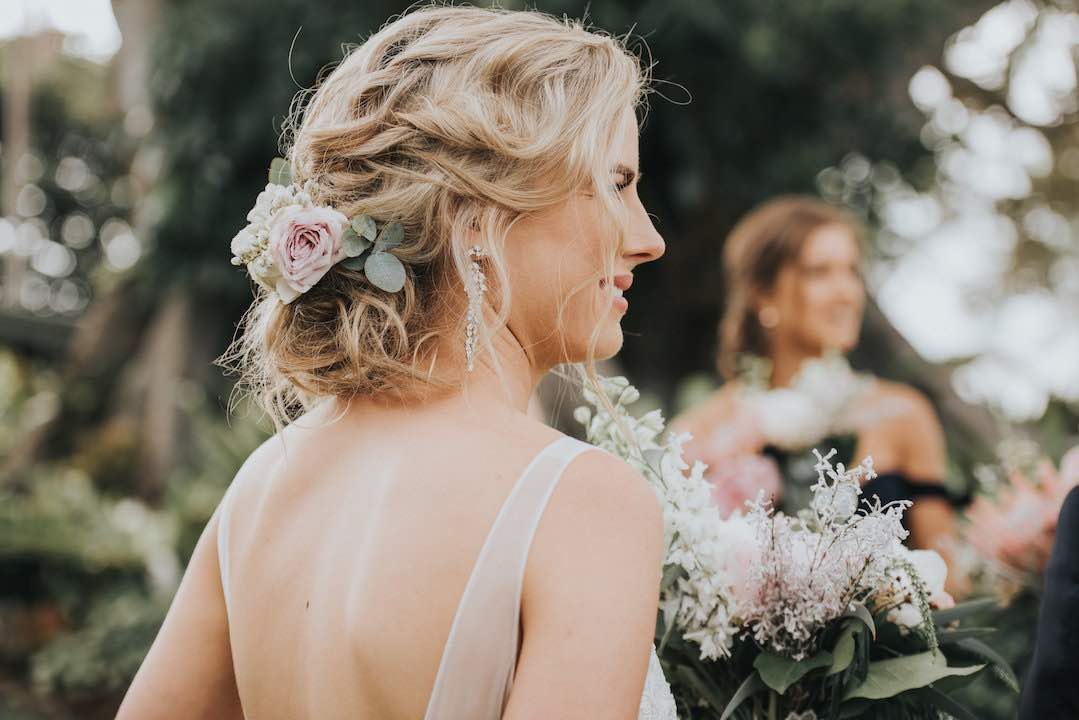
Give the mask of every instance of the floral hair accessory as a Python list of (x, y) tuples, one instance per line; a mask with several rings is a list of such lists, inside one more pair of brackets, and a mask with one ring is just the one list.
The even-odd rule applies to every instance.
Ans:
[(311, 196), (316, 184), (310, 179), (299, 185), (292, 182), (288, 162), (276, 157), (270, 167), (268, 184), (258, 196), (255, 205), (247, 215), (248, 224), (231, 241), (232, 265), (245, 265), (249, 274), (258, 284), (276, 293), (285, 305), (311, 288), (338, 262), (351, 270), (362, 271), (372, 284), (386, 292), (398, 292), (404, 285), (406, 274), (403, 264), (390, 250), (403, 242), (403, 225), (397, 221), (380, 225), (368, 215), (362, 214), (349, 218), (332, 207), (315, 204)]

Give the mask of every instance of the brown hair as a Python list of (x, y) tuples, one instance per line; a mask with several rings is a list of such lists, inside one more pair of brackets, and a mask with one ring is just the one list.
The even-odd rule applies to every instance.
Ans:
[[(397, 18), (350, 52), (319, 84), (316, 92), (300, 94), (290, 123), (292, 144), (287, 154), (295, 181), (316, 180), (316, 200), (350, 216), (364, 212), (384, 222), (397, 221), (405, 226), (405, 241), (393, 253), (403, 260), (408, 275), (402, 293), (386, 293), (366, 282), (361, 274), (337, 264), (309, 291), (286, 306), (262, 288), (243, 321), (243, 335), (223, 357), (242, 373), (240, 387), (250, 391), (277, 424), (324, 397), (369, 395), (433, 385), (430, 351), (439, 336), (463, 336), (464, 280), (471, 265), (464, 237), (478, 229), (488, 256), (485, 267), (491, 285), (488, 300), (497, 312), (496, 328), (508, 319), (510, 294), (503, 251), (507, 233), (521, 216), (552, 207), (586, 184), (606, 185), (624, 110), (643, 101), (647, 70), (624, 46), (623, 41), (538, 12), (429, 5)], [(615, 198), (602, 198), (619, 239), (626, 223)], [(481, 346), (490, 350), (494, 329), (485, 326), (480, 333)]]
[(817, 229), (825, 225), (840, 224), (846, 226), (860, 239), (863, 233), (861, 222), (846, 210), (810, 196), (781, 196), (760, 204), (734, 226), (725, 243), (723, 257), (727, 296), (725, 308), (719, 327), (718, 369), (724, 378), (731, 379), (737, 374), (739, 357), (748, 354), (764, 356), (768, 353), (767, 337), (760, 324), (754, 302), (757, 296), (772, 289), (783, 267), (796, 261), (808, 237)]

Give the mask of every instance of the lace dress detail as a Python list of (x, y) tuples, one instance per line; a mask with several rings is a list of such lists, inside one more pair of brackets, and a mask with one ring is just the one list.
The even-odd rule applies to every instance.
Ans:
[(638, 720), (677, 720), (676, 704), (654, 648), (651, 653), (648, 670), (638, 716)]

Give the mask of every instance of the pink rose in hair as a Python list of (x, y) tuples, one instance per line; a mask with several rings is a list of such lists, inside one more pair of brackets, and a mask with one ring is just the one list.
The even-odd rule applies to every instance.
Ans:
[(274, 217), (269, 232), (269, 243), (280, 277), (276, 283), (276, 290), (283, 302), (288, 303), (311, 288), (329, 270), (332, 265), (346, 257), (342, 244), (342, 235), (349, 221), (343, 214), (331, 208), (292, 206), (280, 209)]

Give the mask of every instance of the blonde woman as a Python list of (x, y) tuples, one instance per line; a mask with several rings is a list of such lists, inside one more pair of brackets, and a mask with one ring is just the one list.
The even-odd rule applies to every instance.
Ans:
[(651, 648), (663, 551), (662, 510), (643, 479), (618, 459), (562, 435), (527, 416), (528, 399), (540, 378), (554, 366), (609, 357), (619, 351), (633, 269), (662, 255), (665, 247), (638, 197), (637, 109), (647, 88), (640, 64), (617, 40), (542, 14), (433, 6), (402, 15), (348, 54), (311, 97), (291, 139), (289, 187), (266, 189), (232, 248), (257, 283), (257, 295), (232, 358), (268, 409), (289, 424), (248, 458), (203, 533), (163, 627), (120, 708), (121, 720), (181, 718), (331, 719), (674, 718), (674, 703)]

